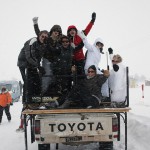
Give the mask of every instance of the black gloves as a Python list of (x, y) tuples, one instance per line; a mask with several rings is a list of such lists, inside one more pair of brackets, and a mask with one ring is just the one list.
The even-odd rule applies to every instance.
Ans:
[(38, 66), (39, 73), (43, 75), (46, 73), (44, 68), (40, 66), (39, 68)]
[(94, 12), (93, 11), (92, 16), (91, 22), (94, 23), (96, 18), (96, 13)]
[(103, 54), (104, 54), (103, 49), (104, 48), (100, 48), (100, 53)]
[(108, 48), (108, 50), (109, 54), (113, 54), (113, 49), (112, 48)]
[(117, 64), (113, 64), (113, 68), (116, 73), (119, 69), (119, 66)]
[(10, 105), (12, 106), (13, 104), (11, 101)]

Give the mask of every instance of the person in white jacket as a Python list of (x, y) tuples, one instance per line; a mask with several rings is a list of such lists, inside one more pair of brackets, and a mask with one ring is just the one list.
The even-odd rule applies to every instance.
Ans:
[(97, 69), (97, 73), (100, 74), (101, 74), (101, 71), (100, 71), (98, 66), (100, 62), (101, 58), (102, 51), (104, 44), (101, 38), (97, 38), (94, 43), (93, 45), (88, 42), (87, 38), (83, 32), (84, 31), (78, 31), (78, 35), (80, 36), (83, 41), (84, 45), (87, 50), (85, 65), (84, 70), (85, 68), (85, 74), (87, 74), (87, 72), (88, 68), (92, 65), (95, 65)]
[(112, 65), (113, 69), (110, 71), (110, 75), (108, 79), (109, 80), (110, 94), (111, 98), (111, 102), (124, 103), (125, 103), (126, 98), (127, 94), (127, 90), (126, 75), (126, 66), (124, 66), (122, 62), (122, 58), (119, 54), (113, 55), (113, 50), (109, 48), (108, 50), (111, 57)]
[[(87, 74), (88, 69), (91, 65), (95, 65), (95, 66), (97, 70), (97, 74), (103, 74), (99, 68), (99, 66), (98, 66), (101, 60), (101, 54), (105, 54), (103, 52), (104, 43), (102, 39), (101, 38), (97, 38), (94, 43), (93, 45), (88, 42), (87, 38), (84, 33), (83, 31), (78, 31), (78, 35), (80, 36), (83, 41), (84, 45), (87, 50), (86, 54), (86, 58), (84, 70), (85, 70), (85, 74)], [(107, 97), (109, 97), (108, 82), (108, 80), (106, 80), (106, 81), (102, 86), (101, 90), (102, 94), (102, 96)]]

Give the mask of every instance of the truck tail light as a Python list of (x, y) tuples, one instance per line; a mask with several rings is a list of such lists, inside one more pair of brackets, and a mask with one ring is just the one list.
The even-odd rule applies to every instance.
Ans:
[(40, 120), (35, 120), (35, 134), (40, 134)]
[(114, 132), (113, 137), (116, 138), (118, 137), (118, 119), (116, 118), (112, 118), (112, 131)]
[(118, 119), (116, 118), (112, 118), (112, 131), (114, 132), (118, 131)]

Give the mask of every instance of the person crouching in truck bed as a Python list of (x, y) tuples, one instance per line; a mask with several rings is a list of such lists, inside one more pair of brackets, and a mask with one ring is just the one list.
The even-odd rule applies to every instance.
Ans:
[[(86, 77), (87, 78), (82, 79), (78, 84), (73, 87), (66, 98), (65, 102), (60, 106), (57, 108), (70, 108), (72, 103), (76, 103), (77, 104), (76, 107), (79, 108), (83, 107), (84, 108), (98, 108), (100, 105), (102, 99), (101, 88), (103, 84), (107, 79), (109, 76), (109, 71), (105, 69), (103, 74), (97, 74), (96, 70), (97, 70), (95, 66), (93, 65), (88, 68), (88, 73)], [(55, 101), (56, 104), (59, 105), (59, 101)]]

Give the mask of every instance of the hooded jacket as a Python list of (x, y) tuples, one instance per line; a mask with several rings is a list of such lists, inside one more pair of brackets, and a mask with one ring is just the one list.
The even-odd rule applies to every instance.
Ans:
[[(76, 35), (72, 38), (69, 33), (70, 29), (75, 29), (77, 32), (77, 30), (76, 26), (72, 25), (68, 27), (67, 34), (71, 39), (71, 43), (72, 42), (76, 45), (74, 46), (78, 46), (82, 41), (82, 40), (77, 34), (76, 32)], [(72, 58), (76, 61), (84, 60), (85, 58), (83, 51), (83, 48), (79, 48), (81, 49), (75, 51), (74, 54), (74, 58)], [(85, 34), (85, 35), (89, 35), (88, 34), (90, 31), (93, 25), (93, 24), (90, 20), (90, 22), (85, 29), (86, 30), (83, 30)]]
[(18, 57), (17, 66), (20, 67), (26, 68), (27, 66), (28, 59), (30, 61), (29, 59), (32, 57), (30, 57), (31, 55), (30, 48), (33, 43), (38, 39), (34, 37), (35, 38), (32, 38), (25, 42), (24, 46), (21, 50)]
[(84, 37), (83, 42), (88, 51), (87, 54), (85, 65), (84, 70), (85, 68), (85, 72), (86, 74), (88, 69), (91, 65), (95, 65), (95, 66), (97, 69), (97, 73), (100, 74), (100, 71), (98, 70), (98, 66), (100, 62), (101, 58), (101, 54), (99, 48), (97, 48), (96, 44), (97, 42), (101, 42), (103, 45), (103, 42), (101, 38), (97, 38), (92, 46), (88, 41), (86, 37), (85, 39)]
[(1, 93), (0, 94), (0, 106), (5, 107), (8, 105), (6, 104), (10, 104), (12, 102), (12, 98), (9, 92), (5, 91), (7, 92)]

